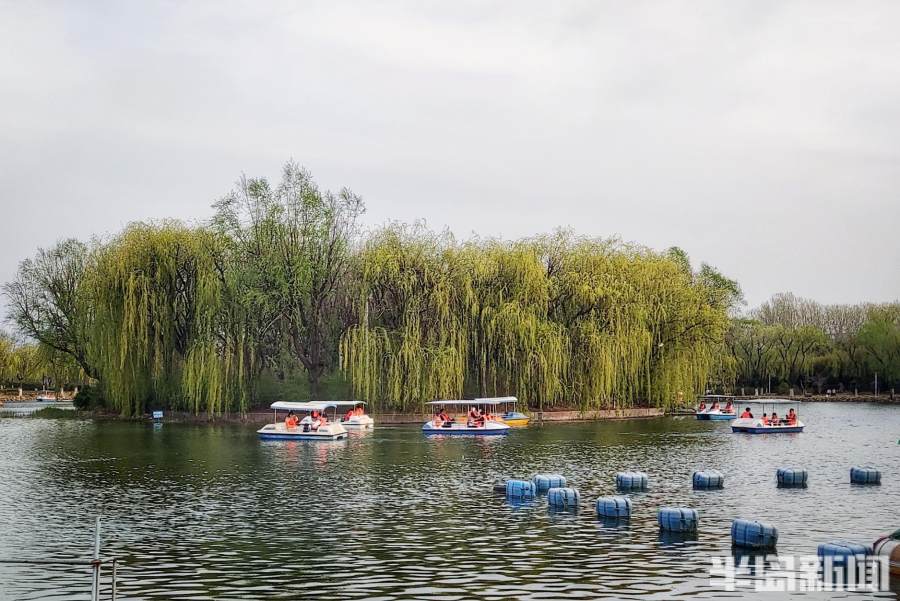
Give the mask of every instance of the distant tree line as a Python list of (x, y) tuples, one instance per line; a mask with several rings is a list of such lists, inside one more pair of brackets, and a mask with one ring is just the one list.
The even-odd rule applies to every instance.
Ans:
[[(709, 389), (776, 380), (807, 387), (825, 372), (836, 381), (861, 383), (884, 364), (884, 382), (896, 377), (896, 306), (866, 307), (852, 327), (787, 316), (781, 296), (742, 319), (732, 318), (742, 299), (739, 285), (705, 263), (694, 271), (686, 254), (676, 247), (662, 253), (617, 241), (583, 238), (564, 231), (517, 241), (478, 239), (462, 242), (419, 225), (390, 224), (367, 232), (358, 227), (364, 204), (351, 190), (324, 191), (297, 164), (287, 163), (277, 185), (262, 178), (244, 178), (214, 206), (214, 216), (201, 226), (169, 221), (133, 224), (111, 238), (86, 242), (66, 240), (22, 262), (16, 278), (4, 286), (12, 322), (27, 344), (0, 337), (0, 379), (31, 378), (52, 368), (57, 378), (94, 383), (91, 401), (131, 416), (159, 406), (213, 414), (244, 410), (276, 398), (360, 398), (381, 409), (414, 410), (433, 398), (515, 394), (533, 407), (625, 407), (646, 403), (663, 407)], [(824, 352), (830, 339), (834, 352)]]
[(883, 393), (900, 382), (900, 303), (843, 305), (825, 305), (787, 293), (776, 295), (744, 317), (733, 319), (724, 340), (732, 368), (731, 388), (746, 387), (763, 391), (784, 392), (791, 388), (801, 392), (823, 393), (828, 390), (840, 392), (875, 391), (876, 382)]

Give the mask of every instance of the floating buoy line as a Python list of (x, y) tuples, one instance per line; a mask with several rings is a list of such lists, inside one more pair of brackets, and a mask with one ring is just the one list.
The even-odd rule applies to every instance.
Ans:
[[(567, 478), (560, 474), (539, 473), (529, 479), (510, 479), (493, 483), (495, 492), (504, 493), (508, 501), (515, 504), (532, 502), (542, 495), (546, 496), (548, 508), (554, 511), (577, 511), (581, 501), (579, 489), (567, 485)], [(900, 576), (900, 529), (892, 534), (880, 538), (871, 546), (844, 540), (826, 542), (818, 546), (817, 555), (823, 562), (828, 561), (834, 566), (846, 566), (851, 558), (858, 560), (876, 556), (888, 558), (891, 574)], [(778, 540), (778, 529), (773, 525), (755, 520), (737, 518), (732, 521), (730, 532), (733, 547), (757, 550), (774, 550)], [(700, 517), (696, 508), (663, 506), (657, 509), (657, 520), (661, 535), (696, 534)], [(606, 520), (629, 520), (632, 513), (633, 501), (625, 496), (600, 496), (594, 504), (597, 517)], [(630, 471), (616, 473), (615, 482), (617, 490), (625, 492), (643, 492), (649, 488), (649, 476), (643, 472)], [(776, 471), (777, 487), (808, 487), (809, 477), (807, 470), (795, 467), (783, 467)], [(692, 487), (696, 490), (724, 489), (725, 475), (718, 470), (703, 470), (692, 473)], [(850, 484), (866, 486), (881, 484), (881, 472), (875, 468), (855, 466), (850, 469)]]

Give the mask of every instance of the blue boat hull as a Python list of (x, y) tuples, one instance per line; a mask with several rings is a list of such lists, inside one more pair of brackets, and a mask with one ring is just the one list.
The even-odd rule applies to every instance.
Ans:
[(720, 414), (698, 413), (695, 417), (699, 420), (724, 421), (730, 421), (736, 419), (736, 414)]
[(333, 438), (332, 437), (314, 436), (299, 434), (269, 434), (259, 433), (258, 436), (260, 440), (309, 440), (328, 441), (339, 440), (347, 437), (347, 434), (343, 434)]
[(803, 431), (803, 426), (770, 428), (762, 427), (744, 427), (732, 426), (733, 432), (738, 433), (763, 434), (780, 433), (798, 433)]
[(509, 433), (509, 429), (486, 430), (468, 430), (449, 428), (438, 430), (423, 430), (423, 433), (428, 436), (442, 436), (446, 435), (459, 436), (497, 436), (506, 435)]

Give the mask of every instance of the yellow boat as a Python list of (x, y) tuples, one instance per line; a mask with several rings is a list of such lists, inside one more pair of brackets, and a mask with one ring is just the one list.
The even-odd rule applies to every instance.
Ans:
[(501, 417), (502, 422), (511, 427), (526, 427), (530, 420), (529, 416), (516, 410), (517, 397), (512, 396), (507, 397), (501, 397), (479, 398), (474, 400), (482, 403), (487, 402), (493, 405), (503, 405), (506, 407), (504, 412)]

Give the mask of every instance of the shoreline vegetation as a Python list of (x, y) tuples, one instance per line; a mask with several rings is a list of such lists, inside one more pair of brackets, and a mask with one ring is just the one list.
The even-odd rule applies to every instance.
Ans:
[(114, 236), (88, 242), (66, 239), (22, 262), (15, 279), (3, 286), (16, 336), (0, 334), (0, 384), (79, 388), (78, 407), (136, 417), (153, 408), (206, 416), (241, 414), (280, 398), (355, 399), (367, 401), (375, 413), (418, 413), (429, 399), (514, 395), (534, 412), (576, 408), (581, 412), (649, 407), (667, 411), (688, 404), (705, 391), (769, 390), (785, 392), (888, 391), (900, 380), (900, 303), (827, 306), (782, 293), (745, 314), (741, 286), (705, 262), (696, 268), (680, 247), (659, 251), (614, 239), (586, 238), (566, 230), (512, 241), (474, 237), (464, 242), (417, 224), (390, 223), (367, 232), (358, 224), (365, 206), (351, 190), (321, 191), (307, 171), (289, 161), (276, 184), (262, 178), (243, 178), (213, 206), (211, 218), (199, 225), (168, 221), (132, 224)]
[[(619, 409), (601, 409), (584, 411), (574, 408), (545, 411), (527, 411), (535, 424), (634, 419), (647, 419), (667, 416), (694, 416), (694, 408), (689, 406), (664, 408), (651, 407), (635, 407)], [(151, 414), (128, 416), (106, 410), (80, 410), (62, 409), (56, 406), (47, 406), (30, 413), (14, 413), (17, 405), (34, 405), (34, 400), (9, 400), (0, 396), (0, 402), (7, 401), (5, 407), (13, 412), (5, 415), (0, 408), (0, 418), (79, 419), (89, 419), (99, 421), (126, 421), (147, 422), (152, 420)], [(245, 413), (199, 414), (182, 411), (166, 411), (161, 422), (202, 425), (243, 424), (259, 425), (272, 422), (273, 411), (260, 406)], [(879, 395), (868, 394), (852, 395), (839, 395), (811, 395), (804, 397), (794, 397), (799, 404), (840, 402), (849, 403), (867, 403), (900, 405), (900, 396), (887, 394)], [(401, 413), (388, 412), (373, 414), (380, 426), (421, 424), (430, 417), (427, 413)], [(735, 403), (758, 403), (770, 398), (785, 398), (768, 395), (764, 396), (736, 396)], [(63, 399), (66, 403), (72, 399)]]

